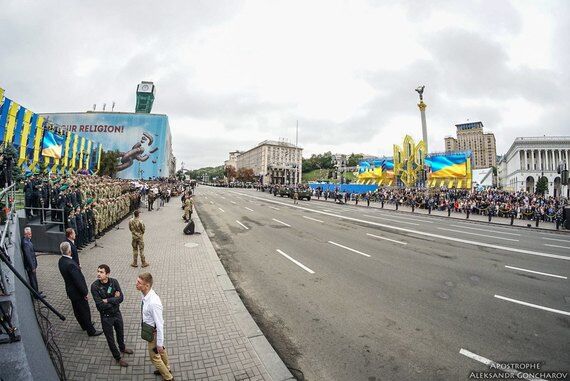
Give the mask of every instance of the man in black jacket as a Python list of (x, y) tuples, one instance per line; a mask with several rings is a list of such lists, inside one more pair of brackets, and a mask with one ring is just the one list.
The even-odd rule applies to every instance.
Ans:
[(71, 255), (72, 259), (76, 262), (79, 267), (81, 268), (80, 262), (79, 259), (77, 246), (75, 244), (76, 234), (73, 228), (67, 228), (65, 231), (66, 236), (66, 240), (70, 245), (71, 251)]
[[(114, 358), (121, 367), (127, 367), (128, 363), (121, 358), (121, 353), (126, 354), (132, 354), (134, 350), (126, 348), (124, 341), (124, 332), (122, 315), (120, 311), (120, 305), (123, 301), (123, 295), (119, 283), (116, 279), (109, 277), (110, 271), (109, 265), (101, 264), (97, 270), (97, 280), (92, 283), (91, 288), (91, 292), (96, 306), (100, 313), (102, 328), (108, 344)], [(118, 349), (114, 339), (114, 331), (115, 331), (119, 348)]]
[(36, 254), (31, 240), (32, 236), (32, 232), (30, 227), (26, 227), (24, 230), (24, 236), (21, 242), (21, 247), (23, 255), (23, 260), (25, 269), (28, 275), (30, 286), (37, 292), (42, 296), (44, 296), (43, 293), (39, 292), (38, 286), (37, 275), (36, 277), (37, 263)]
[(69, 242), (64, 241), (60, 245), (60, 249), (62, 256), (59, 261), (58, 266), (65, 283), (66, 292), (71, 302), (75, 316), (82, 329), (87, 332), (89, 336), (97, 336), (102, 334), (102, 331), (97, 331), (93, 325), (91, 318), (90, 308), (88, 302), (88, 289), (83, 275), (80, 268), (71, 256), (71, 248)]

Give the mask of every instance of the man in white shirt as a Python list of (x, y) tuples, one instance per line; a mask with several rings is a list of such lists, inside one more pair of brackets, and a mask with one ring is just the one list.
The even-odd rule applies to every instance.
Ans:
[(151, 273), (143, 273), (138, 276), (136, 284), (137, 290), (141, 291), (143, 295), (141, 308), (142, 310), (142, 322), (155, 327), (153, 340), (148, 343), (148, 351), (152, 362), (156, 368), (155, 375), (162, 375), (163, 379), (168, 381), (174, 379), (170, 370), (167, 352), (164, 346), (164, 333), (163, 308), (160, 298), (152, 288), (153, 280)]

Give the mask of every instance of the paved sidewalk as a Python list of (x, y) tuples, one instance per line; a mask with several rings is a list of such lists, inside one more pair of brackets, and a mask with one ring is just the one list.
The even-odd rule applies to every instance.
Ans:
[[(447, 210), (445, 211), (432, 210), (431, 216), (446, 218), (451, 218), (467, 221), (479, 222), (488, 224), (488, 216), (471, 213), (468, 220), (466, 218), (466, 214), (464, 213), (451, 212), (450, 217), (447, 216)], [(411, 207), (400, 205), (397, 212), (395, 204), (385, 203), (384, 206), (384, 210), (392, 211), (398, 213), (412, 214)], [(522, 227), (526, 228), (529, 223), (532, 229), (536, 229), (534, 220), (527, 220), (515, 219), (512, 226)], [(504, 225), (510, 225), (510, 218), (498, 217), (492, 217), (492, 221), (491, 224)], [(539, 229), (556, 231), (556, 224), (551, 222), (546, 222), (540, 221), (539, 225)], [(322, 196), (320, 200), (313, 196), (310, 202), (314, 201), (333, 204), (335, 201), (329, 198), (326, 202)], [(427, 209), (415, 208), (414, 214), (423, 215), (428, 215)], [(371, 202), (369, 208), (381, 209), (381, 202)], [(367, 208), (366, 200), (359, 200), (358, 207)], [(565, 233), (570, 233), (570, 231), (563, 229), (562, 224), (558, 232)], [(356, 206), (355, 201), (349, 201), (348, 205)]]
[[(151, 266), (145, 269), (153, 274), (155, 282), (154, 288), (163, 301), (165, 325), (165, 345), (168, 349), (173, 374), (176, 380), (286, 380), (293, 379), (290, 373), (261, 332), (243, 305), (215, 252), (198, 216), (194, 217), (199, 235), (186, 236), (182, 232), (184, 225), (179, 200), (173, 199), (164, 208), (151, 212), (141, 209), (141, 217), (146, 224), (145, 243), (145, 255)], [(127, 369), (117, 366), (109, 351), (104, 335), (89, 338), (80, 328), (74, 317), (57, 264), (59, 255), (47, 255), (38, 257), (38, 275), (40, 287), (48, 297), (48, 301), (68, 318), (63, 322), (51, 314), (57, 342), (62, 353), (68, 380), (161, 380), (160, 376), (153, 375), (154, 368), (148, 359), (145, 342), (140, 337), (140, 294), (135, 287), (136, 277), (143, 269), (130, 267), (132, 256), (131, 242), (127, 219), (120, 224), (121, 229), (109, 232), (97, 242), (103, 248), (85, 249), (79, 253), (83, 272), (89, 287), (96, 278), (96, 269), (99, 264), (106, 263), (112, 268), (110, 276), (118, 279), (125, 296), (121, 309), (125, 325), (125, 339), (127, 347), (134, 349), (135, 353), (124, 357), (130, 365)], [(91, 312), (96, 328), (101, 329), (100, 318), (90, 295)]]

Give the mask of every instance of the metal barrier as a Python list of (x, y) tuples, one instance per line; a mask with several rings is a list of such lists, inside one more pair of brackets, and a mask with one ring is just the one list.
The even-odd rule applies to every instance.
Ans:
[[(27, 211), (31, 211), (38, 210), (40, 211), (39, 218), (40, 216), (40, 223), (44, 225), (49, 224), (65, 225), (65, 221), (54, 221), (53, 219), (54, 215), (53, 212), (56, 212), (61, 213), (62, 219), (64, 215), (64, 209), (51, 208), (41, 207), (24, 207), (23, 209)], [(47, 222), (47, 213), (45, 213), (49, 211), (50, 213), (51, 220)], [(34, 219), (29, 219), (27, 220), (31, 221)], [(34, 216), (35, 220), (36, 216)]]
[[(30, 285), (25, 276), (19, 273), (13, 264), (13, 260), (8, 254), (8, 249), (13, 245), (11, 228), (15, 227), (14, 220), (16, 217), (16, 200), (15, 193), (16, 185), (15, 183), (0, 191), (0, 202), (5, 205), (4, 210), (0, 210), (0, 216), (5, 222), (1, 233), (0, 244), (0, 259), (14, 275), (31, 293), (35, 297), (34, 308), (35, 315), (39, 326), (42, 337), (57, 374), (61, 380), (67, 380), (61, 352), (54, 338), (54, 331), (51, 323), (49, 319), (49, 311), (53, 312), (59, 319), (63, 320), (67, 319), (45, 300), (44, 297), (34, 290)], [(0, 333), (2, 330), (7, 333), (8, 338), (4, 340), (0, 340), (0, 344), (9, 343), (20, 341), (20, 337), (18, 334), (18, 327), (13, 324), (12, 314), (13, 306), (10, 295), (14, 290), (8, 288), (6, 281), (7, 277), (2, 272), (2, 266), (0, 266), (0, 290), (2, 297), (8, 299), (0, 301)], [(12, 255), (19, 255), (15, 251)], [(14, 285), (10, 285), (12, 289)]]

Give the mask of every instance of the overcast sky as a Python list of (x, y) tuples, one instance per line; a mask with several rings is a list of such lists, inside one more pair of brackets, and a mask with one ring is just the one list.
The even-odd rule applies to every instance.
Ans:
[(154, 81), (157, 89), (153, 112), (169, 115), (175, 156), (189, 168), (221, 165), (231, 150), (247, 150), (263, 140), (284, 138), (295, 142), (295, 124), (299, 121), (299, 145), (304, 148), (304, 156), (325, 151), (391, 155), (394, 142), (400, 144), (405, 133), (421, 140), (421, 125), (415, 88), (424, 84), (430, 151), (443, 151), (443, 137), (456, 134), (454, 124), (481, 120), (488, 131), (495, 133), (499, 155), (507, 151), (516, 136), (570, 135), (570, 1), (309, 1), (53, 1), (3, 0), (0, 9), (0, 86), (6, 90), (6, 96), (37, 112), (76, 112), (91, 109), (93, 104), (116, 103), (115, 111), (134, 111), (136, 85), (142, 80)]

